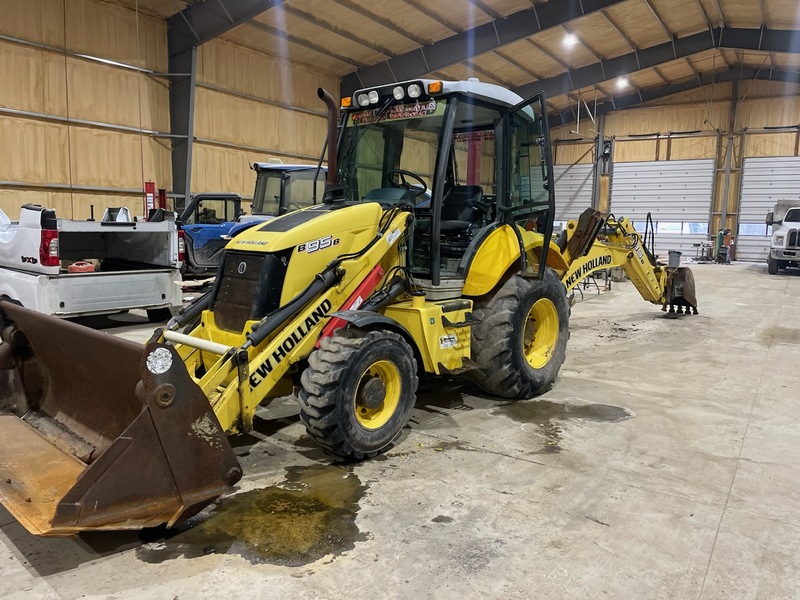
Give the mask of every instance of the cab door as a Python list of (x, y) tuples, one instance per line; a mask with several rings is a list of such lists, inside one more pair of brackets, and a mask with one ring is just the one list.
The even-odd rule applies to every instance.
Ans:
[[(538, 232), (547, 240), (551, 239), (555, 212), (553, 164), (545, 98), (544, 93), (540, 92), (509, 110), (507, 120), (504, 167), (505, 175), (502, 179), (505, 188), (500, 200), (501, 220), (511, 226), (516, 233), (521, 247), (524, 270), (525, 264), (521, 230)], [(547, 258), (548, 243), (544, 243), (537, 274), (542, 278)]]

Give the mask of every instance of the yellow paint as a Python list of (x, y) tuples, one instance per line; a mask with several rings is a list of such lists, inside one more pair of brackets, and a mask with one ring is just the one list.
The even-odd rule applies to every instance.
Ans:
[[(385, 426), (397, 410), (401, 393), (402, 382), (400, 372), (395, 364), (386, 360), (381, 360), (369, 366), (359, 379), (356, 389), (356, 395), (354, 399), (354, 412), (358, 423), (366, 429), (375, 430)], [(364, 403), (362, 398), (363, 386), (371, 379), (377, 379), (384, 385), (384, 396), (379, 406), (371, 408)]]
[(443, 368), (451, 372), (464, 366), (464, 359), (469, 358), (471, 350), (470, 327), (447, 327), (444, 322), (444, 317), (452, 324), (463, 322), (471, 311), (471, 301), (468, 308), (443, 313), (443, 306), (448, 302), (425, 302), (422, 307), (415, 307), (413, 300), (391, 304), (385, 311), (385, 315), (400, 323), (412, 336), (421, 355), (424, 370), (429, 373), (440, 374)]
[(533, 369), (543, 369), (551, 359), (558, 340), (559, 328), (559, 320), (556, 308), (552, 301), (546, 297), (535, 302), (526, 318), (522, 339), (523, 351), (527, 361)]

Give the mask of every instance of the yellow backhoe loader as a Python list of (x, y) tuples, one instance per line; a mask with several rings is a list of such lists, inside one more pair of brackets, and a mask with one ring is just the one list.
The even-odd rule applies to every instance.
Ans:
[(342, 102), (341, 119), (330, 95), (319, 90), (328, 107), (328, 177), (324, 202), (249, 229), (228, 242), (213, 289), (156, 332), (145, 347), (0, 301), (3, 342), (0, 346), (0, 501), (28, 530), (37, 535), (64, 536), (87, 530), (133, 529), (174, 522), (194, 514), (231, 488), (243, 475), (227, 437), (251, 430), (257, 406), (298, 389), (300, 417), (310, 435), (333, 456), (357, 461), (387, 450), (408, 422), (420, 375), (463, 373), (489, 394), (506, 398), (529, 398), (550, 389), (564, 360), (568, 336), (569, 303), (561, 276), (592, 254), (564, 250), (551, 240), (554, 214), (553, 177), (545, 100), (541, 94), (524, 101), (508, 90), (484, 83), (418, 80), (361, 90)]

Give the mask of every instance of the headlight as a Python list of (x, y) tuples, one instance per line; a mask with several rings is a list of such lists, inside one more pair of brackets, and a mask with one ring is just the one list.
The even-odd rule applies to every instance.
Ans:
[(395, 99), (396, 100), (400, 101), (401, 99), (402, 101), (405, 96), (405, 91), (402, 86), (397, 86), (393, 88), (393, 95)]
[(773, 239), (773, 244), (777, 246), (782, 246), (784, 245), (785, 237), (784, 235), (775, 235)]
[(379, 95), (377, 91), (373, 90), (368, 93), (368, 100), (370, 104), (377, 104), (379, 100)]
[(421, 96), (422, 91), (421, 87), (417, 84), (411, 84), (408, 88), (408, 94), (410, 98), (417, 98)]
[(362, 93), (358, 95), (357, 99), (358, 105), (363, 107), (368, 106), (370, 102), (369, 97), (366, 93)]

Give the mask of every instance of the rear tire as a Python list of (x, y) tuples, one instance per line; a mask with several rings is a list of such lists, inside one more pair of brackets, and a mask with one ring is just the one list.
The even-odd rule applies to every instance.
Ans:
[(308, 366), (301, 376), (301, 389), (299, 395), (300, 417), (308, 432), (327, 452), (341, 458), (359, 460), (372, 457), (386, 450), (399, 435), (408, 421), (415, 402), (418, 382), (416, 361), (412, 349), (401, 335), (389, 331), (337, 330), (332, 336), (322, 340), (319, 348), (309, 356)]
[(544, 393), (552, 386), (565, 359), (567, 342), (569, 335), (568, 325), (570, 310), (564, 287), (553, 270), (548, 269), (542, 280), (531, 280), (515, 275), (504, 284), (486, 305), (473, 312), (482, 323), (472, 327), (472, 357), (478, 368), (469, 372), (470, 379), (488, 394), (510, 399), (525, 399)]
[(768, 273), (771, 274), (777, 274), (778, 270), (778, 264), (777, 260), (771, 257), (771, 256), (769, 257), (768, 258)]

